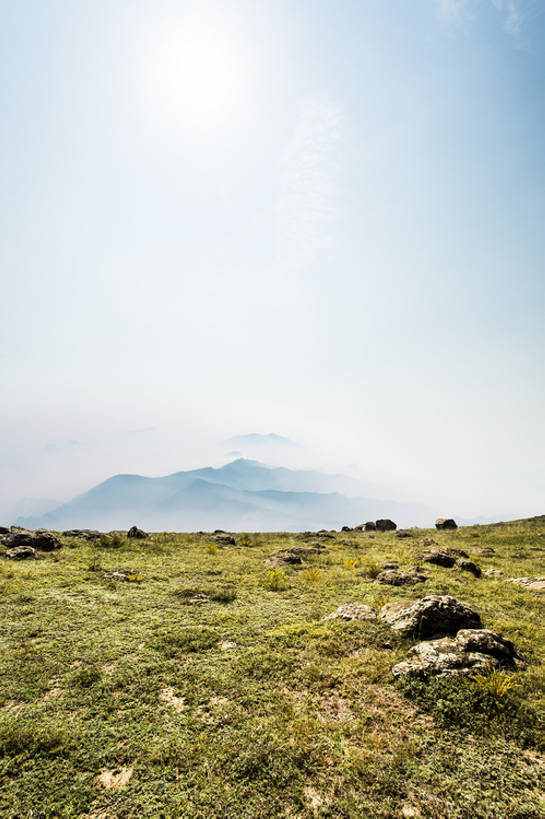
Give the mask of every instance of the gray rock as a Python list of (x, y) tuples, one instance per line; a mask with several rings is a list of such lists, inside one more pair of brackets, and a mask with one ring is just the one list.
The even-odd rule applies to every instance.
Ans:
[(396, 530), (397, 526), (392, 520), (388, 519), (378, 519), (375, 523), (376, 530), (381, 532), (388, 531), (392, 531)]
[(16, 560), (33, 559), (37, 559), (38, 557), (35, 549), (30, 546), (26, 545), (20, 545), (7, 550), (4, 555), (8, 559)]
[(379, 573), (374, 582), (395, 586), (410, 585), (414, 585), (428, 580), (428, 576), (421, 572), (416, 570), (409, 570), (387, 569)]
[(388, 603), (380, 609), (379, 617), (389, 624), (391, 628), (402, 636), (414, 636), (425, 639), (439, 636), (454, 635), (461, 629), (477, 629), (481, 627), (480, 615), (451, 596), (431, 595), (414, 602), (396, 602)]
[(533, 591), (545, 592), (545, 577), (521, 577), (517, 578), (511, 578), (507, 579), (507, 582), (516, 584)]
[(420, 540), (419, 545), (424, 548), (428, 549), (431, 547), (438, 547), (439, 549), (439, 544), (433, 538), (429, 537), (425, 537)]
[(14, 532), (4, 537), (4, 545), (10, 549), (22, 546), (28, 546), (36, 550), (49, 552), (61, 548), (62, 544), (58, 538), (49, 532), (42, 530), (38, 530), (34, 532), (23, 530)]
[(453, 530), (458, 528), (456, 523), (454, 519), (440, 518), (436, 520), (436, 528), (439, 530)]
[(214, 536), (214, 542), (219, 546), (237, 545), (234, 537), (230, 535), (226, 534), (219, 534)]
[(348, 604), (342, 605), (335, 611), (323, 619), (327, 620), (332, 619), (355, 620), (374, 620), (377, 616), (375, 611), (371, 606), (357, 603)]
[(483, 571), (484, 576), (491, 577), (496, 577), (503, 576), (504, 572), (501, 570), (493, 568), (490, 568)]
[(433, 549), (423, 554), (421, 559), (425, 562), (449, 568), (453, 567), (455, 563), (455, 557), (449, 554), (445, 550), (437, 549)]
[(434, 676), (446, 677), (470, 674), (494, 668), (515, 668), (522, 660), (513, 643), (495, 632), (485, 629), (461, 629), (454, 638), (445, 638), (417, 644), (409, 650), (406, 660), (393, 667), (392, 672), (395, 677), (412, 676), (423, 678)]
[(64, 537), (72, 537), (79, 538), (91, 541), (92, 540), (96, 540), (102, 537), (102, 533), (98, 530), (84, 529), (72, 529), (61, 532)]
[(410, 531), (406, 530), (398, 530), (395, 536), (398, 538), (411, 538), (414, 536), (413, 535)]
[(128, 538), (137, 539), (145, 539), (149, 536), (146, 532), (134, 525), (128, 530), (127, 535)]
[(371, 531), (375, 531), (377, 527), (374, 521), (369, 521), (363, 524), (363, 529), (367, 532)]
[(281, 550), (270, 557), (267, 561), (269, 565), (277, 566), (288, 565), (302, 565), (303, 561), (299, 549), (303, 547)]
[(0, 527), (0, 535), (10, 534), (10, 530), (9, 527), (1, 526)]
[(475, 577), (481, 577), (482, 571), (480, 567), (472, 561), (467, 559), (461, 558), (456, 559), (456, 566), (462, 570), (471, 572)]
[(341, 531), (344, 532), (348, 532), (353, 531), (355, 530), (351, 527), (346, 525), (344, 526), (342, 526)]

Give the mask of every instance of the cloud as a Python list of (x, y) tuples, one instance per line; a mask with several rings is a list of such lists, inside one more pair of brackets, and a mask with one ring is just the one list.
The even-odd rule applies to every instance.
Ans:
[(280, 264), (289, 271), (297, 270), (313, 262), (322, 250), (329, 245), (331, 224), (334, 216), (335, 170), (336, 159), (335, 151), (339, 138), (343, 108), (330, 100), (306, 102), (299, 113), (292, 136), (281, 160), (280, 175), (280, 189), (277, 204), (278, 252)]
[[(489, 0), (500, 17), (503, 29), (507, 34), (518, 40), (527, 21), (540, 12), (535, 0)], [(458, 23), (466, 21), (474, 16), (480, 4), (477, 0), (434, 0), (438, 18), (447, 23)]]
[(49, 454), (58, 454), (71, 451), (81, 446), (82, 446), (82, 442), (77, 440), (69, 440), (65, 441), (47, 444), (43, 446), (43, 451)]
[(141, 428), (132, 429), (127, 432), (131, 436), (145, 436), (157, 432), (157, 428), (154, 426), (149, 426)]

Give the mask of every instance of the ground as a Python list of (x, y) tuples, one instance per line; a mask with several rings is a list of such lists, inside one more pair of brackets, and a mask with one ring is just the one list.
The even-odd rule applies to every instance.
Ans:
[[(342, 532), (323, 542), (327, 550), (304, 557), (305, 566), (272, 570), (266, 562), (272, 553), (305, 541), (292, 534), (251, 534), (245, 544), (218, 548), (207, 534), (156, 534), (145, 540), (96, 543), (64, 537), (64, 548), (35, 561), (0, 561), (1, 614), (0, 727), (0, 814), (5, 816), (362, 817), (545, 817), (545, 594), (505, 582), (511, 576), (544, 576), (545, 517), (513, 523), (461, 528), (450, 533), (411, 529), (412, 537), (399, 540), (394, 533)], [(398, 599), (416, 599), (430, 593), (450, 594), (479, 612), (484, 625), (511, 639), (527, 661), (513, 688), (498, 700), (469, 680), (407, 684), (394, 681), (390, 668), (403, 659), (413, 641), (398, 639), (383, 622), (323, 620), (342, 603), (358, 602), (376, 606)], [(477, 578), (458, 569), (426, 566), (430, 581), (408, 588), (378, 585), (374, 579), (382, 563), (396, 559), (403, 569), (414, 566), (421, 538), (431, 536), (441, 545), (463, 548), (479, 566), (502, 570), (503, 576)], [(108, 576), (119, 569), (132, 569), (128, 580)]]

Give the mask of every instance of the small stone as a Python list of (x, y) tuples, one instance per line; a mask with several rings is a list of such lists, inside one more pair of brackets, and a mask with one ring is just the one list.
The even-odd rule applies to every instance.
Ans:
[(380, 572), (376, 578), (375, 582), (395, 586), (410, 585), (414, 585), (428, 580), (428, 576), (423, 573), (416, 570), (412, 570), (404, 571), (396, 569), (390, 569)]
[(482, 571), (480, 567), (476, 564), (473, 561), (461, 558), (456, 559), (456, 566), (462, 570), (471, 572), (475, 577), (481, 577)]
[(334, 619), (353, 620), (373, 620), (377, 617), (376, 612), (371, 606), (358, 603), (353, 603), (349, 604), (341, 605), (336, 611), (324, 618), (326, 620)]

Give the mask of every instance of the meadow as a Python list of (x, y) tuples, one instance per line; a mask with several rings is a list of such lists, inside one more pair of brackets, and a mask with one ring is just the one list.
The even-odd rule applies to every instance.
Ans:
[[(453, 531), (410, 530), (411, 537), (400, 539), (392, 532), (337, 532), (321, 541), (326, 549), (304, 555), (302, 566), (272, 567), (268, 561), (278, 550), (315, 541), (287, 533), (235, 535), (235, 545), (219, 543), (212, 534), (153, 534), (143, 541), (111, 536), (98, 541), (62, 536), (63, 548), (34, 561), (0, 561), (1, 652), (0, 687), (0, 815), (14, 817), (119, 817), (142, 816), (225, 817), (545, 817), (545, 595), (507, 582), (508, 577), (544, 575), (545, 517), (511, 523), (466, 527)], [(390, 601), (419, 598), (429, 594), (448, 594), (476, 609), (486, 627), (512, 639), (526, 663), (507, 692), (495, 695), (468, 679), (395, 681), (390, 668), (403, 659), (413, 640), (400, 638), (383, 621), (324, 620), (341, 604), (360, 602), (377, 608)], [(425, 566), (430, 580), (409, 588), (378, 584), (375, 579), (382, 564), (395, 559), (403, 569), (416, 565), (423, 537), (432, 537), (442, 546), (461, 548), (484, 569), (499, 569), (503, 575), (477, 577), (456, 568)]]

